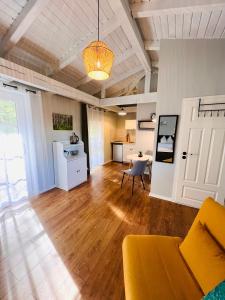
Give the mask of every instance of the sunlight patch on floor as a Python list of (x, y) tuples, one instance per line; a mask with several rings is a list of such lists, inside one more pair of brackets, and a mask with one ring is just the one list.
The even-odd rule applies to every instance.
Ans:
[(133, 223), (131, 222), (130, 222), (126, 216), (126, 215), (121, 209), (110, 203), (108, 203), (109, 208), (110, 208), (115, 215), (122, 221), (126, 222), (126, 223), (131, 225)]
[(31, 299), (40, 300), (62, 299), (71, 300), (80, 299), (79, 289), (66, 268), (55, 248), (44, 229), (33, 209), (25, 205), (17, 209), (8, 210), (0, 219), (0, 233), (1, 237), (0, 252), (0, 299), (15, 300), (27, 300)]

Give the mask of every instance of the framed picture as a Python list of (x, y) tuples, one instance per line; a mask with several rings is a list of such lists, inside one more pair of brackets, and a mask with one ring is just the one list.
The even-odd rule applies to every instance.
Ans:
[(73, 130), (73, 116), (71, 115), (66, 115), (57, 113), (53, 113), (52, 115), (53, 125), (53, 130)]
[(175, 149), (176, 137), (177, 125), (178, 115), (161, 115), (160, 117), (159, 115), (158, 130), (157, 136), (156, 157), (156, 161), (167, 163), (173, 163), (174, 161), (174, 153)]

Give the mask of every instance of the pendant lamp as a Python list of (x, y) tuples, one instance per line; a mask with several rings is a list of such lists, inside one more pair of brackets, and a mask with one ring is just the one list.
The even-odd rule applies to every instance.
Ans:
[(118, 113), (119, 116), (123, 116), (127, 115), (127, 113), (124, 109), (123, 106), (120, 111)]
[(93, 79), (98, 80), (104, 80), (109, 78), (114, 58), (114, 54), (113, 53), (107, 45), (107, 44), (102, 41), (99, 40), (99, 0), (98, 1), (98, 40), (96, 41), (91, 42), (83, 51), (83, 59), (86, 71), (88, 76)]

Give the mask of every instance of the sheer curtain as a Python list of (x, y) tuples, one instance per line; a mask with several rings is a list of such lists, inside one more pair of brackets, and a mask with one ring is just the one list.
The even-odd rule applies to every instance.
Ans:
[(23, 101), (23, 105), (18, 106), (18, 110), (21, 114), (20, 123), (20, 127), (24, 143), (25, 152), (25, 156), (27, 175), (27, 179), (28, 189), (29, 195), (35, 195), (48, 190), (51, 187), (49, 181), (49, 169), (50, 171), (49, 163), (44, 121), (43, 112), (41, 92), (32, 93), (28, 92), (24, 96)]
[(0, 90), (0, 207), (3, 208), (16, 202), (24, 200), (27, 196), (27, 187), (25, 167), (24, 156), (23, 142), (18, 128), (18, 119), (16, 107), (15, 94)]
[[(0, 157), (0, 163), (4, 167), (4, 171), (1, 165), (0, 180), (0, 207), (4, 207), (22, 200), (28, 196), (36, 195), (49, 189), (49, 163), (43, 116), (42, 101), (40, 92), (33, 93), (25, 92), (24, 88), (19, 87), (19, 90), (14, 91), (4, 88), (0, 88), (0, 100), (7, 107), (11, 107), (11, 113), (6, 112), (4, 116), (0, 114), (0, 133), (1, 143), (4, 143), (4, 150), (1, 146)], [(7, 131), (4, 127), (10, 125), (9, 122), (13, 123), (14, 128)]]
[(98, 109), (98, 108), (91, 107), (87, 105), (88, 128), (89, 153), (90, 163), (90, 169), (92, 170), (96, 167), (103, 164), (104, 162), (104, 113), (103, 111)]

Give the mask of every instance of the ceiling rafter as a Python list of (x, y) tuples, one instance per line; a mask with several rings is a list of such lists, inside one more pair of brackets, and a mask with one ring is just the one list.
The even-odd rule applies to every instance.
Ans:
[(151, 65), (149, 56), (146, 51), (144, 47), (144, 43), (143, 41), (137, 25), (135, 21), (132, 17), (131, 12), (128, 1), (126, 0), (109, 0), (110, 5), (116, 16), (119, 12), (121, 16), (121, 26), (128, 39), (136, 53), (146, 72), (151, 70)]
[[(121, 81), (122, 81), (131, 76), (138, 73), (138, 72), (143, 71), (143, 66), (141, 65), (139, 65), (135, 67), (126, 72), (121, 74), (121, 75), (113, 77), (113, 78), (109, 80), (104, 83), (104, 88), (106, 89), (112, 86)], [(94, 94), (98, 93), (101, 89), (102, 88), (98, 88), (92, 93)]]
[[(130, 84), (126, 85), (127, 86), (123, 88), (110, 96), (110, 97), (114, 97), (125, 96), (130, 95), (130, 94), (133, 90), (133, 89), (137, 87), (140, 81), (145, 75), (145, 71), (138, 73), (136, 77), (137, 78), (134, 78)], [(104, 96), (103, 98), (105, 98)]]
[[(134, 50), (131, 48), (127, 50), (120, 55), (116, 57), (115, 58), (115, 64), (114, 62), (113, 66), (116, 66), (120, 64), (124, 61), (127, 60), (127, 59), (135, 54)], [(93, 79), (87, 76), (84, 77), (80, 79), (80, 80), (76, 82), (74, 86), (77, 87), (78, 87), (87, 83), (93, 80)]]
[(32, 70), (2, 58), (0, 58), (0, 77), (10, 81), (14, 81), (30, 86), (35, 87), (41, 90), (50, 92), (61, 95), (65, 97), (69, 98), (86, 103), (94, 105), (99, 106), (99, 99), (91, 95), (60, 82), (44, 75), (36, 72)]
[(0, 44), (0, 54), (1, 56), (5, 56), (12, 47), (17, 44), (24, 34), (29, 28), (34, 21), (38, 16), (47, 4), (48, 4), (49, 0), (29, 0), (24, 7), (21, 12), (18, 16), (14, 21), (11, 26), (6, 33), (2, 40)]
[(130, 104), (147, 103), (156, 103), (158, 100), (158, 93), (156, 92), (152, 93), (146, 93), (133, 95), (116, 97), (100, 99), (100, 105), (103, 107), (113, 106), (117, 105), (121, 105), (125, 106)]
[[(55, 73), (60, 70), (64, 68), (73, 62), (80, 54), (83, 49), (92, 41), (97, 39), (97, 30), (84, 39), (79, 43), (77, 43), (70, 49), (64, 54), (60, 61), (59, 66), (54, 72)], [(120, 19), (118, 15), (108, 21), (104, 24), (103, 25), (100, 34), (100, 38), (102, 39), (106, 38), (109, 34), (116, 30), (120, 25)], [(50, 74), (48, 75), (52, 75), (54, 74)]]
[(134, 3), (131, 7), (134, 18), (143, 18), (155, 16), (161, 16), (164, 14), (168, 15), (171, 14), (177, 14), (191, 12), (196, 11), (194, 12), (201, 11), (211, 11), (216, 8), (221, 9), (225, 7), (225, 3), (224, 0), (171, 0), (167, 1), (155, 0), (154, 1)]
[(159, 62), (157, 61), (152, 61), (151, 63), (153, 68), (159, 68)]
[(154, 51), (159, 51), (160, 49), (160, 41), (147, 40), (145, 41), (144, 42), (145, 50)]

